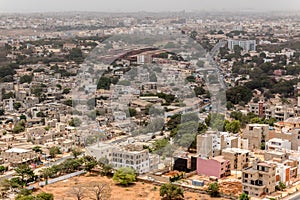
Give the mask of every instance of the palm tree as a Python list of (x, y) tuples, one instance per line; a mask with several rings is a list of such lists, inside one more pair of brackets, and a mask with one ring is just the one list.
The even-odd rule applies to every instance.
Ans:
[(52, 177), (54, 175), (54, 171), (50, 168), (45, 168), (41, 170), (41, 174), (42, 176), (45, 180), (46, 186), (48, 183), (48, 178)]

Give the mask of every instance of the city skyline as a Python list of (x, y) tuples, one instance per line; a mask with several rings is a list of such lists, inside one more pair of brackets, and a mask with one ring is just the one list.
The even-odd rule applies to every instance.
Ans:
[(64, 1), (52, 0), (44, 0), (43, 2), (36, 0), (14, 0), (10, 1), (6, 0), (0, 0), (0, 12), (18, 13), (21, 12), (52, 12), (75, 11), (111, 12), (132, 12), (145, 11), (152, 12), (175, 11), (204, 11), (202, 10), (211, 11), (215, 10), (218, 11), (288, 11), (292, 10), (295, 11), (300, 9), (300, 1), (296, 0), (289, 0), (285, 1), (275, 0), (276, 1), (268, 0), (263, 1), (255, 0), (244, 0), (242, 4), (240, 1), (232, 0), (223, 1), (221, 0), (209, 0), (211, 1), (203, 0), (190, 0), (187, 2), (182, 1), (174, 3), (174, 1), (168, 0), (161, 1), (155, 0), (150, 1), (142, 0), (133, 0), (121, 1), (119, 0), (103, 1), (88, 0), (84, 2), (77, 0), (68, 0)]

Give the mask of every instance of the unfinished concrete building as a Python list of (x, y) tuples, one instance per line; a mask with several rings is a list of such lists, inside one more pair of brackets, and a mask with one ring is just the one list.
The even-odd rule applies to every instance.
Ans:
[(224, 135), (222, 135), (218, 132), (212, 131), (207, 131), (205, 135), (198, 135), (197, 138), (197, 154), (201, 157), (206, 157), (217, 156), (221, 155), (221, 150), (225, 148), (226, 148), (226, 143), (224, 139)]
[(243, 137), (244, 139), (248, 139), (248, 148), (251, 150), (256, 149), (260, 149), (265, 143), (265, 142), (269, 140), (269, 125), (263, 124), (248, 124), (244, 130), (243, 131)]
[(242, 171), (242, 178), (243, 192), (250, 195), (250, 196), (259, 197), (266, 194), (269, 194), (275, 191), (276, 181), (276, 165), (274, 164), (269, 164), (265, 162), (258, 160), (253, 161), (253, 162), (251, 167), (247, 168)]
[(230, 161), (231, 165), (231, 170), (241, 170), (246, 167), (248, 166), (249, 160), (249, 153), (250, 151), (248, 150), (236, 148), (229, 148), (222, 150), (222, 155), (224, 158), (225, 159)]

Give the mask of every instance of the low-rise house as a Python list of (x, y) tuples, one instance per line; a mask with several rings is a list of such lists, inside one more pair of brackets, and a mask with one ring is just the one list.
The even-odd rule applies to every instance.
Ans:
[(202, 175), (210, 176), (214, 176), (218, 178), (222, 178), (230, 175), (231, 174), (230, 165), (230, 161), (223, 158), (225, 157), (222, 156), (216, 156), (218, 157), (208, 158), (210, 159), (198, 157), (197, 160), (197, 174)]
[(26, 163), (30, 163), (32, 161), (37, 158), (37, 154), (34, 151), (26, 149), (18, 148), (11, 148), (1, 153), (1, 157), (5, 163), (10, 163), (10, 165), (14, 167), (20, 164)]
[(266, 161), (275, 159), (278, 160), (283, 161), (287, 159), (288, 159), (288, 154), (286, 152), (275, 150), (266, 150), (264, 153), (264, 160), (266, 160)]
[(291, 142), (288, 140), (277, 138), (273, 138), (271, 139), (267, 142), (266, 143), (266, 149), (269, 150), (281, 150), (285, 149), (287, 150), (291, 150)]

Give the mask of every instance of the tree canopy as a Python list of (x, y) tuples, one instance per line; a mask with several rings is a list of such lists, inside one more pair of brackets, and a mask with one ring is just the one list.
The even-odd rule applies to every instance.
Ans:
[(166, 183), (168, 184), (163, 184), (160, 189), (160, 196), (164, 199), (169, 200), (173, 200), (178, 199), (176, 200), (183, 199), (184, 195), (184, 190), (181, 188), (171, 183)]
[(135, 180), (136, 182), (136, 173), (134, 169), (129, 167), (122, 167), (124, 168), (120, 168), (114, 173), (113, 178), (114, 181), (122, 185), (127, 185), (134, 182)]

